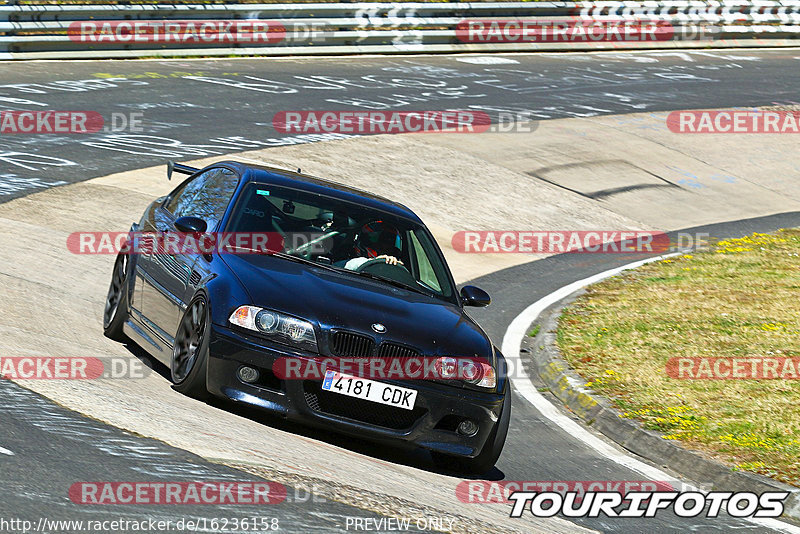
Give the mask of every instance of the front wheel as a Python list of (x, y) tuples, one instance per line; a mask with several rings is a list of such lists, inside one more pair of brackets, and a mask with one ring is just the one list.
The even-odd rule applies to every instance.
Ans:
[(127, 338), (123, 331), (123, 326), (128, 318), (128, 285), (129, 255), (120, 252), (115, 261), (111, 280), (105, 303), (103, 319), (103, 328), (105, 336), (116, 341), (125, 342)]
[(206, 374), (209, 345), (208, 335), (209, 327), (209, 311), (206, 298), (202, 295), (198, 295), (191, 302), (187, 308), (181, 320), (176, 334), (170, 368), (174, 389), (186, 395), (199, 399), (207, 398)]
[(437, 452), (431, 451), (431, 455), (435, 464), (446, 469), (480, 475), (486, 473), (495, 465), (501, 454), (506, 438), (510, 422), (511, 406), (511, 397), (510, 382), (507, 378), (504, 390), (504, 398), (500, 416), (479, 454), (473, 458), (458, 457)]

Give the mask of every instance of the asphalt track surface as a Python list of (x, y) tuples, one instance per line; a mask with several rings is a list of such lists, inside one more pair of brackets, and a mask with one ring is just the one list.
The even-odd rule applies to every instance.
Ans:
[[(0, 403), (2, 407), (2, 446), (7, 452), (0, 454), (0, 483), (5, 490), (0, 502), (0, 519), (7, 521), (14, 519), (28, 521), (41, 532), (79, 532), (78, 522), (83, 522), (83, 528), (89, 528), (89, 521), (137, 521), (170, 522), (173, 531), (198, 531), (179, 527), (190, 521), (205, 521), (210, 532), (213, 518), (222, 529), (246, 518), (258, 525), (271, 525), (274, 518), (280, 532), (339, 532), (346, 528), (348, 518), (380, 519), (379, 515), (334, 501), (328, 501), (313, 493), (313, 488), (287, 487), (285, 502), (268, 505), (234, 504), (212, 505), (188, 505), (159, 504), (135, 506), (113, 504), (103, 505), (86, 505), (73, 502), (68, 496), (68, 489), (78, 481), (116, 481), (158, 483), (191, 482), (217, 482), (224, 483), (264, 481), (252, 475), (210, 462), (190, 453), (166, 445), (159, 441), (140, 437), (75, 413), (9, 381), (0, 380)], [(0, 532), (22, 532), (10, 524), (4, 526), (0, 520)], [(131, 529), (114, 529), (110, 522), (107, 529), (90, 530), (112, 532)], [(148, 532), (156, 529), (147, 524), (141, 530)], [(320, 511), (308, 513), (312, 507)]]
[[(311, 109), (439, 110), (444, 109), (526, 112), (539, 119), (681, 109), (791, 104), (798, 98), (800, 51), (672, 52), (507, 56), (513, 63), (482, 65), (462, 62), (463, 57), (434, 57), (202, 61), (48, 62), (0, 64), (0, 109), (96, 110), (108, 119), (112, 113), (142, 112), (144, 132), (108, 132), (78, 136), (0, 135), (0, 201), (4, 201), (55, 185), (158, 164), (170, 159), (187, 159), (318, 139), (281, 136), (272, 127), (272, 117), (277, 111)], [(198, 477), (197, 472), (220, 479), (241, 474), (162, 444), (127, 434), (59, 407), (15, 385), (0, 382), (1, 446), (15, 455), (0, 454), (0, 482), (6, 490), (0, 501), (0, 517), (102, 518), (139, 515), (141, 511), (98, 509), (74, 506), (56, 487), (79, 480), (153, 479), (155, 462), (145, 454), (99, 446), (103, 440), (66, 430), (81, 424), (159, 452), (159, 460), (173, 466), (157, 479)], [(608, 460), (547, 421), (522, 398), (514, 394), (512, 425), (504, 452), (491, 478), (511, 480), (642, 480), (642, 476)], [(573, 281), (640, 258), (615, 255), (561, 255), (497, 272), (474, 281), (492, 294), (494, 305), (473, 314), (498, 345), (509, 323), (528, 304)], [(665, 513), (654, 519), (585, 519), (576, 523), (606, 532), (660, 532), (769, 531), (750, 522), (732, 519), (681, 519)], [(337, 503), (312, 501), (285, 503), (274, 509), (287, 530), (310, 531), (341, 528), (343, 516), (377, 516)], [(800, 214), (791, 214), (720, 224), (704, 230), (719, 238), (800, 225)], [(154, 509), (148, 508), (148, 515), (221, 517), (221, 510)], [(55, 411), (62, 420), (61, 426), (45, 423), (46, 414)], [(19, 404), (38, 407), (21, 411)]]
[[(796, 103), (800, 76), (800, 50), (767, 51), (666, 51), (642, 53), (555, 54), (492, 56), (508, 62), (500, 64), (471, 64), (475, 56), (465, 56), (157, 61), (8, 62), (0, 65), (0, 109), (94, 111), (101, 114), (109, 131), (80, 135), (32, 135), (0, 134), (0, 202), (46, 187), (164, 163), (169, 159), (188, 159), (321, 139), (307, 134), (283, 134), (273, 129), (273, 115), (284, 110), (409, 111), (459, 109), (486, 111), (495, 121), (501, 113), (514, 113), (533, 120), (640, 112)], [(130, 130), (129, 118), (137, 121), (137, 130)]]

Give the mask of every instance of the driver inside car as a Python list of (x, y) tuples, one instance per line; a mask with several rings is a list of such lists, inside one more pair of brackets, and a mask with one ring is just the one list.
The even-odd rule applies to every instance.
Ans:
[(349, 259), (344, 264), (344, 269), (355, 270), (368, 261), (378, 259), (384, 259), (387, 264), (394, 265), (403, 265), (402, 261), (397, 258), (401, 255), (402, 239), (399, 230), (393, 226), (377, 220), (363, 225), (354, 241), (354, 248), (357, 256)]

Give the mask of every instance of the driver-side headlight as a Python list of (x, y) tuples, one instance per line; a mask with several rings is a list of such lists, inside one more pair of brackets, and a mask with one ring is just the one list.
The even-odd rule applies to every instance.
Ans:
[(253, 306), (240, 306), (231, 315), (229, 320), (231, 324), (255, 331), (267, 338), (279, 343), (312, 351), (317, 353), (317, 344), (313, 326), (310, 322), (274, 311)]

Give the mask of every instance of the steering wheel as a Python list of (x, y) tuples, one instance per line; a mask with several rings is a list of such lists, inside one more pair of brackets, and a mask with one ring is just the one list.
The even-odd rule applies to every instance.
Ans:
[(417, 281), (405, 266), (398, 264), (394, 265), (386, 263), (386, 258), (373, 258), (359, 265), (355, 270), (357, 272), (365, 272), (393, 280), (397, 281), (406, 285), (417, 286)]
[(394, 265), (387, 263), (385, 258), (371, 258), (357, 267), (354, 271), (359, 272), (365, 271), (370, 272), (372, 267), (376, 266), (385, 265), (389, 267), (400, 268), (407, 272), (408, 272), (405, 266), (399, 263)]

